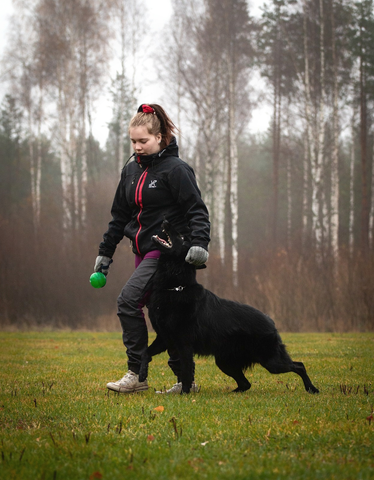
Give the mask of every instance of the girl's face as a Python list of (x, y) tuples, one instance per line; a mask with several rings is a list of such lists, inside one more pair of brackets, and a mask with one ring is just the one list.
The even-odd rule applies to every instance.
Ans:
[(137, 126), (129, 129), (130, 138), (133, 148), (137, 155), (149, 155), (160, 152), (161, 134), (155, 135), (149, 133), (146, 126)]

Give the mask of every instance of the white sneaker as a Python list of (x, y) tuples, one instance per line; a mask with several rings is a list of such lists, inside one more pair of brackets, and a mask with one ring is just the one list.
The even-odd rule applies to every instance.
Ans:
[[(182, 382), (181, 382), (174, 384), (171, 388), (165, 391), (157, 391), (154, 393), (161, 394), (165, 394), (163, 393), (170, 394), (180, 394), (182, 390)], [(200, 389), (197, 384), (194, 383), (196, 382), (192, 382), (190, 392), (197, 393), (201, 390)]]
[(116, 382), (109, 382), (107, 385), (107, 389), (115, 391), (121, 393), (129, 393), (148, 390), (148, 384), (146, 379), (144, 382), (139, 382), (139, 376), (130, 370), (121, 379)]

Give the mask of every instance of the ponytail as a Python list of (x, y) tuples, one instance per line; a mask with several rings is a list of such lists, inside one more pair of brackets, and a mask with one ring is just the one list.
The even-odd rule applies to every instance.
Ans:
[(173, 137), (179, 129), (174, 124), (161, 106), (157, 104), (142, 104), (138, 109), (137, 113), (130, 122), (129, 128), (140, 126), (146, 126), (150, 134), (155, 135), (161, 134), (162, 138), (161, 143), (161, 148), (165, 148), (171, 141)]

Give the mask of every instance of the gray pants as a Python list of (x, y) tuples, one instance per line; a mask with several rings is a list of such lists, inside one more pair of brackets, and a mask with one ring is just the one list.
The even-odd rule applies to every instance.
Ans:
[[(118, 315), (122, 328), (122, 334), (123, 342), (127, 350), (128, 362), (128, 368), (135, 373), (139, 373), (141, 358), (148, 345), (148, 333), (143, 311), (143, 307), (148, 304), (151, 293), (151, 282), (156, 270), (158, 259), (154, 258), (144, 258), (138, 266), (122, 290), (118, 298)], [(180, 382), (180, 362), (177, 352), (168, 350), (170, 356), (168, 364)]]

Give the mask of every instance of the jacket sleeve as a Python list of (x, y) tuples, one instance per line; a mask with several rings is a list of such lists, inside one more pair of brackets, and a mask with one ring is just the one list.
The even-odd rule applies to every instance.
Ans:
[(201, 193), (197, 185), (196, 179), (192, 168), (185, 163), (174, 168), (169, 174), (169, 183), (173, 196), (184, 214), (191, 232), (191, 242), (193, 246), (200, 246), (208, 250), (208, 245), (210, 241), (210, 227), (209, 214), (206, 206), (201, 197)]
[(102, 241), (99, 246), (99, 255), (106, 256), (112, 258), (118, 244), (124, 238), (124, 228), (131, 219), (131, 210), (127, 202), (125, 192), (125, 173), (122, 171), (121, 179), (118, 185), (113, 202), (111, 211), (112, 219), (109, 223), (108, 230), (104, 233)]

